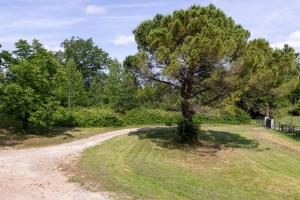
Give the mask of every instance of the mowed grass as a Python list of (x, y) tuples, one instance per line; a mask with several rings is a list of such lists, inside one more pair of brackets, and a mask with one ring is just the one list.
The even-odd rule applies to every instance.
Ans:
[(121, 199), (225, 199), (300, 199), (300, 142), (291, 142), (271, 131), (252, 125), (210, 125), (201, 127), (207, 136), (202, 138), (202, 146), (192, 147), (181, 145), (176, 142), (176, 135), (173, 129), (164, 128), (148, 130), (144, 130), (125, 136), (118, 137), (85, 151), (82, 156), (71, 180), (79, 182), (86, 187), (92, 190), (109, 191), (115, 193)]
[(274, 119), (281, 123), (288, 124), (292, 124), (296, 126), (300, 126), (300, 116), (291, 116), (285, 115), (287, 116), (283, 116), (279, 118), (276, 118)]

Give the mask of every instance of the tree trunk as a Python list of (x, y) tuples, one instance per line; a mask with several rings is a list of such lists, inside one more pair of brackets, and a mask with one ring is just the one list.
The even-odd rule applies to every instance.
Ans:
[(179, 125), (178, 128), (178, 132), (184, 142), (194, 143), (198, 142), (198, 138), (199, 130), (198, 126), (193, 123), (193, 118), (194, 112), (191, 105), (190, 100), (192, 99), (193, 95), (193, 90), (192, 92), (193, 86), (193, 73), (194, 73), (192, 69), (189, 69), (188, 73), (187, 74), (186, 80), (182, 83), (180, 92), (182, 99), (181, 103), (181, 107), (183, 119)]
[(179, 124), (178, 131), (181, 138), (184, 142), (193, 143), (197, 143), (198, 141), (198, 139), (199, 129), (197, 125), (193, 123), (193, 118), (194, 112), (191, 107), (190, 101), (187, 99), (183, 99), (181, 103), (182, 114), (183, 116), (183, 121)]
[(191, 105), (188, 99), (183, 99), (181, 103), (181, 106), (183, 118), (189, 122), (192, 122), (193, 116), (194, 114), (192, 108), (191, 110)]
[(182, 99), (181, 104), (182, 114), (184, 119), (189, 122), (192, 122), (193, 114), (194, 114), (192, 109), (191, 106), (190, 100), (192, 96), (192, 80), (189, 78), (182, 84), (181, 91), (180, 90)]
[(27, 114), (24, 118), (23, 116), (22, 123), (22, 129), (26, 131), (27, 129), (28, 131), (28, 126), (29, 120), (28, 122), (28, 118)]
[(187, 84), (186, 86), (182, 88), (181, 93), (182, 100), (181, 103), (181, 108), (183, 119), (179, 125), (178, 128), (178, 132), (184, 142), (195, 143), (199, 140), (198, 139), (199, 130), (198, 126), (193, 123), (193, 120), (194, 112), (191, 105), (190, 101), (191, 97), (191, 85)]
[(267, 117), (270, 117), (270, 108), (268, 103), (267, 108), (267, 112), (266, 113)]
[(68, 109), (72, 108), (71, 107), (71, 95), (69, 93), (68, 98)]

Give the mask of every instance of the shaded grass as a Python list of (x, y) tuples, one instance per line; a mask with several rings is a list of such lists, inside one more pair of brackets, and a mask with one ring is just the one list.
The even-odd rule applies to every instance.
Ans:
[(96, 128), (98, 127), (92, 128), (73, 128), (69, 127), (65, 128), (63, 127), (47, 129), (37, 128), (32, 128), (25, 132), (21, 129), (22, 125), (21, 122), (16, 120), (9, 116), (0, 116), (0, 149), (20, 148), (33, 147), (38, 147), (51, 145), (64, 143), (92, 136), (97, 134), (104, 133), (109, 131), (116, 130), (124, 128), (125, 127), (112, 128), (114, 127)]
[(17, 148), (36, 147), (45, 146), (64, 143), (73, 141), (77, 139), (81, 139), (87, 137), (113, 130), (117, 130), (117, 128), (55, 128), (51, 129), (46, 132), (37, 133), (36, 130), (32, 132), (29, 131), (25, 133), (22, 131), (16, 130), (14, 129), (0, 128), (0, 149), (7, 148)]
[[(78, 164), (78, 168), (74, 171), (76, 180), (93, 190), (106, 190), (118, 193), (121, 200), (126, 198), (139, 199), (300, 199), (300, 153), (261, 138), (256, 134), (273, 134), (263, 129), (259, 129), (260, 133), (256, 130), (257, 127), (251, 125), (233, 126), (228, 125), (216, 126), (202, 126), (206, 136), (202, 138), (202, 146), (192, 147), (178, 143), (173, 129), (157, 129), (147, 130), (143, 129), (128, 136), (121, 136), (108, 141), (101, 145), (91, 148), (84, 152), (83, 156)], [(290, 145), (300, 145), (295, 143)]]
[(8, 116), (0, 116), (0, 149), (7, 148), (21, 148), (26, 147), (45, 146), (53, 144), (57, 144), (65, 142), (73, 141), (73, 140), (81, 138), (86, 137), (99, 133), (104, 132), (111, 129), (103, 129), (95, 128), (91, 129), (73, 128), (61, 128), (43, 129), (31, 128), (27, 131), (22, 130), (22, 125), (20, 121), (16, 120), (12, 117)]
[[(255, 140), (251, 140), (238, 134), (227, 132), (221, 131), (207, 130), (200, 133), (200, 138), (201, 144), (207, 147), (216, 148), (228, 147), (235, 148), (255, 148), (258, 146), (258, 142)], [(147, 129), (142, 129), (137, 132), (130, 133), (129, 136), (138, 136), (140, 140), (147, 139), (153, 142), (162, 147), (167, 148), (175, 149), (195, 148), (199, 147), (199, 145), (194, 146), (190, 146), (180, 143), (180, 139), (176, 133), (176, 128), (151, 128), (153, 129), (145, 128)]]

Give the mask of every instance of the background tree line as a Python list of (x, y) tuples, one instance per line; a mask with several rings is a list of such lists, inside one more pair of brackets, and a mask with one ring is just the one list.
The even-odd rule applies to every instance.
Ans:
[(110, 58), (108, 54), (94, 44), (93, 39), (84, 39), (72, 37), (71, 39), (66, 39), (62, 44), (63, 51), (55, 52), (48, 51), (38, 40), (34, 40), (30, 43), (24, 40), (20, 40), (15, 43), (15, 50), (10, 52), (3, 49), (0, 54), (1, 74), (0, 78), (1, 84), (1, 111), (14, 116), (18, 119), (22, 120), (24, 129), (26, 129), (30, 123), (36, 126), (51, 126), (53, 122), (52, 119), (55, 114), (63, 108), (71, 110), (76, 107), (90, 107), (97, 106), (105, 108), (109, 108), (116, 112), (121, 113), (142, 105), (162, 105), (154, 102), (161, 102), (161, 99), (165, 97), (164, 87), (150, 84), (145, 84), (141, 85), (135, 76), (131, 73), (120, 63), (116, 60)]
[[(109, 54), (94, 44), (93, 40), (74, 37), (67, 39), (60, 44), (63, 50), (56, 52), (48, 51), (37, 39), (30, 42), (21, 39), (15, 43), (15, 49), (11, 51), (1, 50), (0, 55), (0, 90), (1, 112), (11, 115), (22, 121), (24, 130), (30, 125), (47, 127), (59, 124), (73, 126), (72, 121), (81, 118), (76, 110), (85, 109), (81, 114), (88, 113), (92, 115), (87, 109), (102, 110), (108, 109), (119, 116), (131, 116), (129, 113), (140, 108), (142, 113), (147, 113), (144, 108), (182, 113), (182, 119), (179, 126), (182, 138), (186, 140), (196, 140), (198, 131), (195, 123), (206, 119), (235, 120), (248, 119), (248, 116), (273, 115), (277, 109), (287, 108), (292, 114), (299, 114), (300, 107), (299, 56), (293, 48), (286, 45), (281, 49), (271, 47), (268, 41), (262, 38), (250, 40), (250, 33), (213, 5), (204, 7), (193, 6), (186, 10), (179, 10), (167, 15), (156, 15), (153, 19), (142, 22), (134, 31), (136, 41), (138, 45), (138, 51), (136, 55), (128, 56), (123, 63), (111, 58)], [(57, 123), (58, 118), (69, 122)], [(108, 116), (107, 120), (114, 120)]]

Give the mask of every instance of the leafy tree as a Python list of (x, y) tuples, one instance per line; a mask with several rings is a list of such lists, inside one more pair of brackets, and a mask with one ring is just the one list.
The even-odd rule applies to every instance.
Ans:
[(292, 90), (288, 96), (289, 101), (293, 104), (296, 104), (300, 99), (300, 82), (298, 82), (297, 86)]
[[(0, 72), (0, 97), (2, 96), (3, 96), (3, 85), (5, 80), (5, 76), (3, 71), (1, 69)], [(1, 103), (2, 99), (0, 98), (0, 104), (1, 106)]]
[(88, 88), (92, 80), (100, 74), (103, 74), (103, 70), (108, 68), (106, 67), (110, 61), (109, 55), (107, 53), (97, 46), (96, 46), (91, 38), (86, 40), (79, 38), (72, 37), (71, 39), (67, 39), (61, 44), (64, 49), (63, 54), (62, 58), (64, 62), (69, 62), (67, 61), (73, 60), (77, 68), (81, 73), (86, 87)]
[(297, 56), (294, 49), (286, 45), (283, 49), (272, 49), (267, 41), (263, 39), (256, 39), (249, 42), (242, 57), (235, 67), (235, 71), (239, 71), (240, 77), (240, 85), (243, 86), (241, 98), (239, 105), (244, 109), (254, 115), (262, 114), (263, 115), (272, 115), (272, 111), (287, 100), (287, 96), (293, 88), (295, 88), (298, 82), (297, 61), (298, 54)]
[(134, 80), (132, 76), (132, 74), (125, 72), (123, 76), (123, 81), (122, 81), (119, 95), (117, 95), (110, 102), (115, 111), (118, 112), (123, 113), (136, 107), (137, 107), (137, 101), (136, 97), (137, 87), (136, 82), (134, 82)]
[[(0, 53), (0, 72), (4, 73), (4, 71), (9, 65), (15, 61), (15, 60), (10, 52), (5, 50), (2, 50)], [(1, 44), (0, 47), (1, 49)]]
[(93, 79), (90, 84), (88, 91), (85, 92), (86, 96), (86, 99), (84, 103), (83, 101), (83, 105), (100, 105), (103, 103), (107, 103), (109, 102), (105, 101), (104, 92), (104, 85), (106, 81), (107, 77), (107, 74), (100, 74), (93, 78)]
[(135, 107), (136, 105), (136, 93), (137, 87), (136, 83), (132, 74), (127, 72), (120, 63), (116, 60), (113, 60), (109, 66), (109, 73), (104, 85), (104, 93), (106, 100), (110, 105), (116, 112), (122, 112), (122, 113)]
[[(53, 55), (43, 48), (41, 44), (36, 41), (29, 46), (27, 42), (23, 41), (21, 46), (17, 41), (16, 46), (16, 51), (14, 51), (14, 56), (17, 60), (17, 63), (11, 64), (8, 66), (6, 79), (3, 88), (3, 94), (2, 98), (5, 111), (9, 114), (14, 114), (17, 118), (22, 120), (24, 129), (28, 128), (29, 121), (35, 125), (46, 126), (50, 124), (52, 114), (56, 109), (59, 104), (56, 96), (56, 92), (59, 85), (61, 67)], [(32, 52), (34, 53), (27, 53)]]
[(15, 44), (16, 50), (14, 51), (13, 52), (16, 57), (20, 59), (25, 59), (31, 57), (33, 53), (33, 49), (32, 45), (30, 45), (26, 40), (22, 40), (22, 39), (18, 41)]
[[(198, 132), (197, 128), (193, 123), (193, 118), (194, 112), (191, 103), (192, 99), (210, 89), (211, 76), (221, 78), (230, 64), (236, 57), (240, 55), (240, 51), (246, 43), (249, 36), (248, 31), (244, 30), (240, 25), (236, 25), (234, 21), (213, 5), (206, 6), (208, 7), (194, 6), (186, 10), (179, 10), (170, 15), (157, 15), (151, 20), (143, 21), (134, 31), (136, 41), (138, 45), (138, 51), (136, 58), (128, 57), (131, 67), (136, 69), (134, 70), (148, 79), (167, 84), (180, 91), (182, 115), (184, 119), (179, 129), (179, 133), (184, 141), (196, 142), (198, 138)], [(211, 97), (211, 102), (217, 97)], [(221, 88), (215, 88), (217, 91)]]
[(174, 90), (174, 86), (149, 79), (145, 76), (141, 76), (140, 71), (133, 63), (137, 63), (137, 57), (133, 56), (127, 56), (123, 64), (124, 68), (131, 73), (135, 82), (138, 87), (137, 92), (137, 100), (139, 105), (144, 107), (157, 108), (172, 110), (176, 109), (178, 106), (179, 95), (178, 94), (178, 90)]
[(179, 106), (177, 104), (179, 99), (178, 96), (178, 91), (171, 89), (173, 88), (168, 85), (157, 82), (152, 83), (152, 81), (141, 87), (138, 88), (137, 93), (137, 98), (139, 105), (143, 106), (144, 107), (156, 108), (167, 109), (175, 109)]
[[(9, 65), (13, 60), (12, 54), (10, 52), (3, 50), (1, 50), (0, 54), (0, 106), (2, 103), (2, 99), (1, 97), (3, 97), (3, 90), (5, 79), (5, 72), (7, 69), (7, 68)], [(0, 48), (2, 47), (0, 43)]]
[(64, 78), (62, 86), (62, 95), (64, 98), (68, 107), (69, 108), (70, 108), (75, 105), (80, 104), (83, 96), (84, 96), (83, 79), (81, 74), (76, 68), (75, 64), (73, 60), (69, 60), (66, 64), (63, 70), (64, 72)]

